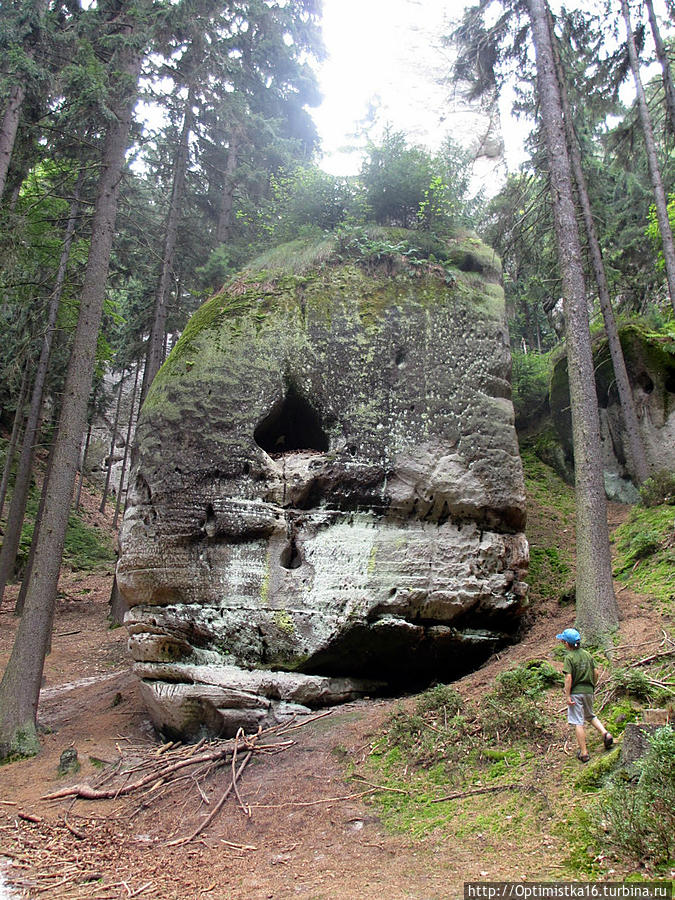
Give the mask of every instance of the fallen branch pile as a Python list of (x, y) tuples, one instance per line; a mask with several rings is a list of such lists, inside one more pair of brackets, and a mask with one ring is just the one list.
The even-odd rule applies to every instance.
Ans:
[(131, 752), (123, 753), (118, 746), (120, 759), (105, 770), (95, 784), (80, 783), (43, 796), (43, 800), (51, 801), (69, 798), (91, 800), (113, 800), (134, 794), (140, 798), (138, 812), (168, 795), (180, 792), (185, 805), (189, 802), (192, 788), (197, 795), (199, 806), (211, 806), (211, 802), (202, 785), (219, 769), (229, 769), (229, 781), (206, 817), (188, 834), (168, 842), (169, 847), (194, 841), (212, 823), (231, 795), (235, 796), (239, 810), (250, 817), (251, 811), (242, 799), (238, 784), (245, 768), (254, 755), (268, 755), (283, 752), (296, 743), (289, 735), (295, 730), (330, 713), (330, 711), (297, 722), (293, 719), (286, 723), (259, 730), (256, 734), (247, 735), (240, 729), (234, 739), (207, 742), (203, 740), (196, 744), (188, 746), (173, 742), (157, 747), (136, 748)]
[[(619, 646), (608, 650), (608, 655), (613, 656), (623, 651), (629, 654), (627, 659), (620, 661), (624, 669), (639, 669), (662, 663), (675, 655), (675, 641), (668, 635), (666, 631), (662, 631), (662, 637), (642, 644)], [(600, 691), (596, 689), (597, 711), (601, 712), (610, 702), (614, 702), (622, 694), (622, 689), (616, 685), (610, 680)], [(650, 685), (675, 696), (675, 682), (656, 679), (645, 675), (645, 681)], [(636, 659), (630, 659), (636, 648), (648, 645), (657, 645), (655, 651), (646, 656)], [(668, 667), (668, 671), (672, 678), (672, 667)]]

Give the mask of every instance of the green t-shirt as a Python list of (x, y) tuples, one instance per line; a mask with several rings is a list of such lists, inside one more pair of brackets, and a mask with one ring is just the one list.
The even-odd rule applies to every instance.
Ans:
[(579, 648), (568, 651), (565, 657), (563, 667), (563, 672), (572, 676), (572, 681), (571, 694), (590, 694), (594, 693), (595, 681), (595, 663), (589, 652), (583, 649)]

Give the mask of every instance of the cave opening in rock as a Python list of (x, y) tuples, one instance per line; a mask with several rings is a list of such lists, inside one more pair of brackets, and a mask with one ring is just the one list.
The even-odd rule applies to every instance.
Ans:
[(319, 416), (307, 400), (291, 385), (288, 389), (284, 398), (275, 404), (267, 416), (259, 423), (254, 432), (255, 442), (268, 454), (273, 455), (308, 450), (323, 452), (328, 451), (328, 439), (322, 427)]
[(283, 549), (280, 556), (280, 563), (283, 568), (290, 570), (300, 568), (302, 564), (302, 556), (298, 548), (294, 536)]

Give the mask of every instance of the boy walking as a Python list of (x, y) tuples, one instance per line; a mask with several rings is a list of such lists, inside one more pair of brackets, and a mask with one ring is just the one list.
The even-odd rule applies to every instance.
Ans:
[(593, 699), (596, 681), (595, 663), (590, 653), (580, 647), (581, 634), (575, 628), (567, 628), (556, 638), (565, 644), (567, 651), (563, 662), (564, 685), (564, 694), (567, 705), (568, 723), (574, 725), (578, 747), (577, 758), (584, 763), (589, 761), (584, 724), (588, 720), (602, 735), (605, 749), (609, 749), (613, 743), (613, 737), (593, 712)]

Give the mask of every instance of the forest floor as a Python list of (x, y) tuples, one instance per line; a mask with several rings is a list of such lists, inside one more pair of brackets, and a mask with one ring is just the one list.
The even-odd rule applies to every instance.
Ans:
[[(547, 744), (534, 744), (522, 791), (479, 794), (451, 801), (444, 825), (419, 829), (393, 828), (376, 793), (367, 793), (375, 782), (369, 755), (390, 714), (415, 700), (375, 699), (347, 704), (292, 731), (293, 744), (274, 755), (255, 756), (238, 784), (245, 810), (231, 797), (212, 823), (195, 841), (171, 847), (168, 841), (190, 833), (213, 806), (232, 776), (220, 768), (196, 792), (187, 780), (184, 794), (164, 794), (162, 789), (105, 800), (44, 800), (44, 795), (73, 783), (100, 780), (107, 764), (142, 753), (162, 753), (131, 673), (124, 628), (111, 628), (107, 616), (113, 572), (63, 572), (51, 651), (46, 664), (38, 718), (45, 731), (41, 754), (0, 768), (0, 895), (15, 898), (184, 900), (282, 898), (360, 900), (383, 897), (424, 899), (462, 897), (464, 881), (591, 880), (576, 868), (564, 824), (586, 797), (573, 787), (580, 768), (564, 720), (560, 688), (548, 692), (545, 700), (553, 727)], [(555, 634), (572, 621), (571, 607), (541, 601), (525, 638), (455, 685), (468, 701), (488, 691), (498, 673), (527, 660), (542, 658), (554, 662)], [(622, 618), (618, 652), (634, 656), (658, 647), (669, 621), (648, 600), (617, 584)], [(16, 623), (12, 610), (16, 588), (12, 588), (0, 612), (0, 671), (9, 657)], [(77, 775), (58, 775), (60, 755), (69, 748), (76, 748), (81, 768)], [(95, 511), (95, 498), (87, 498), (90, 515), (104, 529), (110, 524)], [(608, 869), (600, 876), (619, 881), (627, 870)], [(625, 508), (611, 507), (613, 526), (626, 516)], [(590, 736), (591, 754), (602, 754), (597, 737)]]

